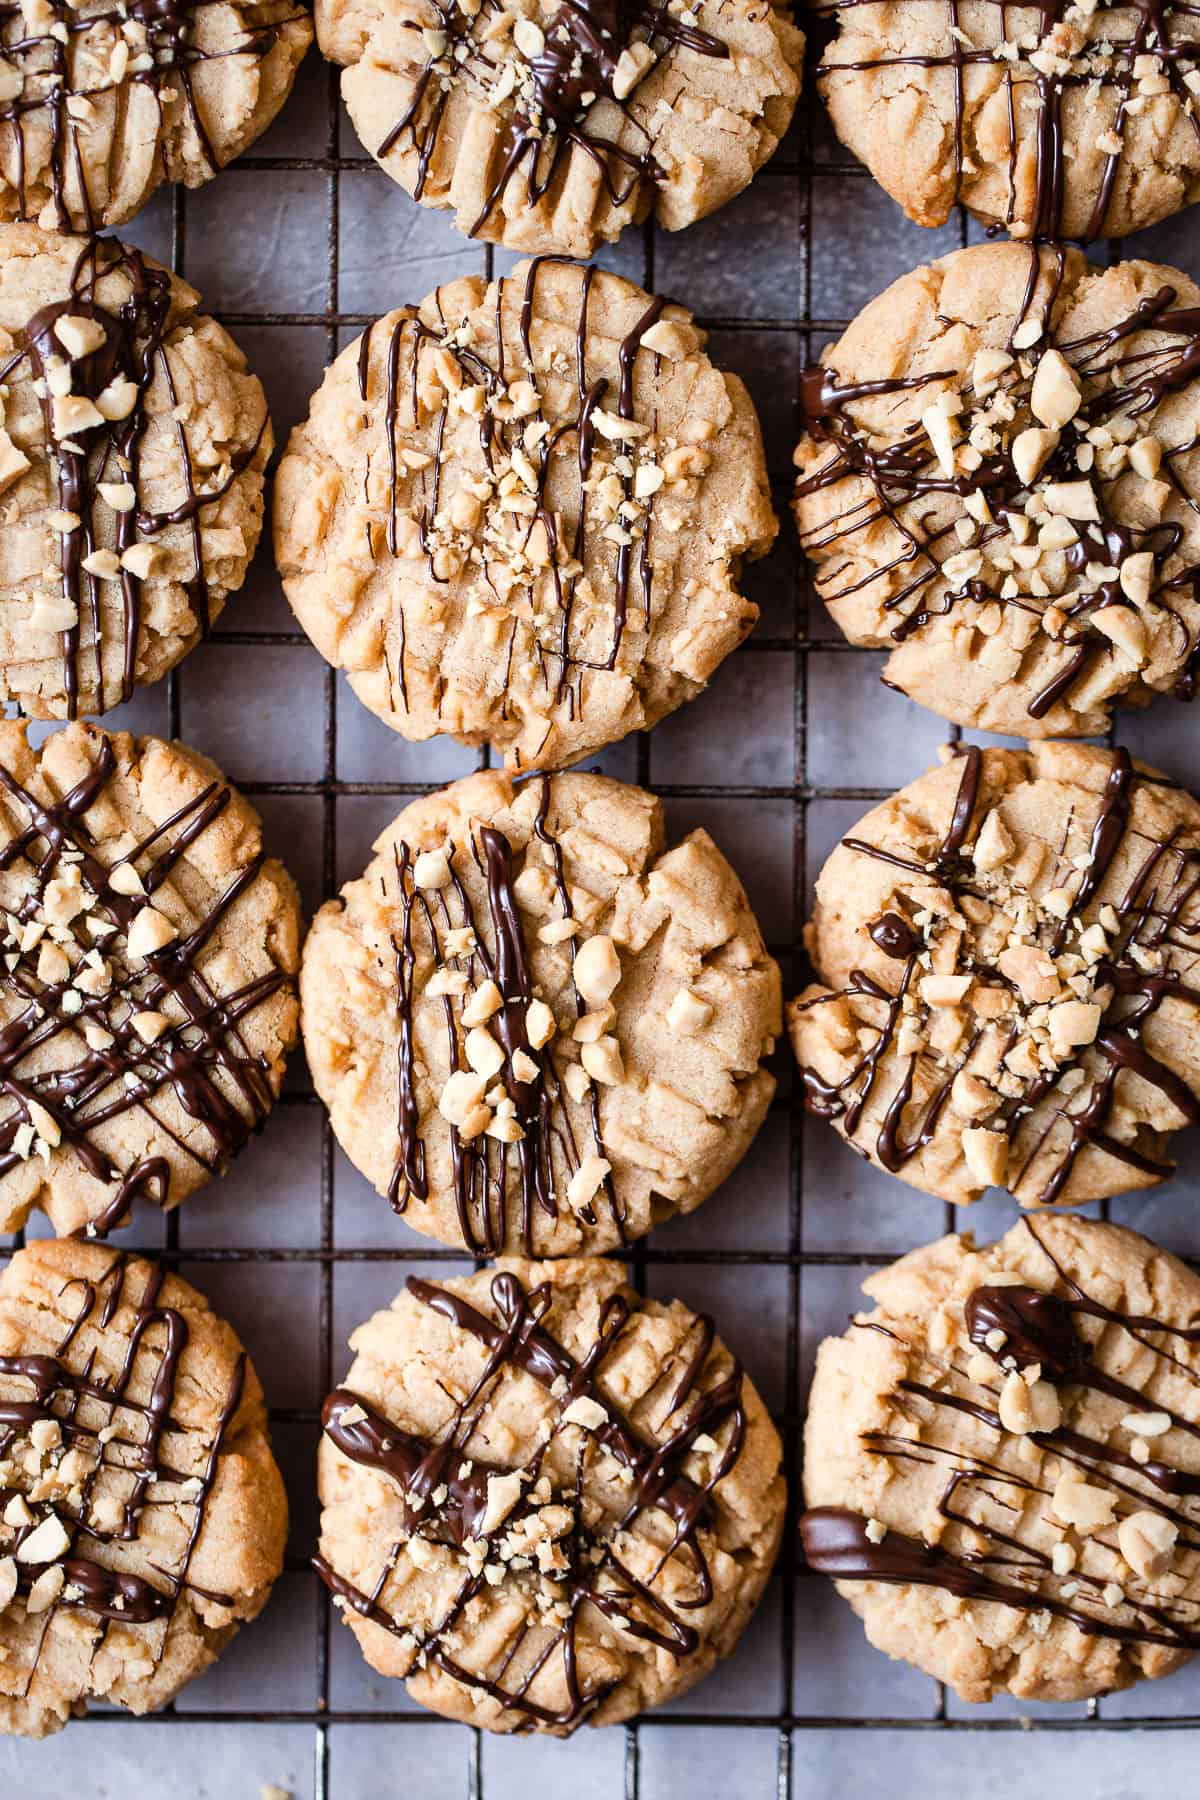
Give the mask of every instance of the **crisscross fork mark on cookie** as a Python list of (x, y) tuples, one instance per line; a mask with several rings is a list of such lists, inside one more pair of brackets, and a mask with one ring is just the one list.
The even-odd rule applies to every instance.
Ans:
[[(238, 1023), (289, 982), (285, 970), (275, 969), (226, 994), (213, 991), (198, 961), (221, 921), (258, 876), (265, 860), (261, 852), (230, 878), (198, 922), (181, 938), (152, 901), (186, 852), (230, 804), (231, 790), (213, 782), (140, 841), (113, 868), (96, 859), (84, 821), (113, 775), (116, 761), (111, 742), (98, 734), (94, 770), (58, 802), (40, 802), (0, 764), (0, 787), (20, 825), (0, 852), (0, 870), (27, 863), (36, 887), (8, 924), (3, 985), (18, 1006), (0, 1034), (0, 1089), (14, 1104), (0, 1123), (0, 1177), (29, 1156), (65, 1143), (95, 1179), (119, 1184), (113, 1200), (88, 1225), (88, 1235), (99, 1236), (123, 1219), (138, 1194), (168, 1201), (169, 1170), (164, 1158), (150, 1158), (122, 1171), (91, 1138), (96, 1128), (133, 1108), (145, 1108), (158, 1131), (210, 1173), (215, 1173), (265, 1117), (274, 1098), (262, 1060), (246, 1050)], [(213, 1148), (207, 1155), (153, 1113), (154, 1094), (169, 1086), (189, 1116), (202, 1124)], [(78, 1060), (27, 1071), (22, 1067), (35, 1052), (68, 1044), (79, 1049)], [(175, 1018), (159, 1010), (168, 1003), (178, 1010)], [(55, 914), (47, 937), (47, 904)], [(51, 929), (61, 918), (59, 941)]]
[[(130, 216), (162, 178), (206, 179), (274, 116), (312, 33), (306, 12), (278, 0), (136, 0), (129, 6), (89, 0), (79, 7), (58, 0), (0, 4), (0, 165), (5, 185), (3, 215), (68, 231), (118, 223)], [(195, 78), (207, 64), (226, 71), (227, 93), (207, 92), (202, 105)], [(256, 72), (245, 92), (234, 83), (242, 65)], [(147, 156), (144, 139), (149, 133), (154, 153)]]
[[(606, 1689), (583, 1690), (576, 1671), (576, 1636), (582, 1610), (590, 1605), (636, 1639), (681, 1660), (696, 1652), (701, 1639), (685, 1615), (711, 1603), (714, 1585), (700, 1534), (708, 1522), (711, 1495), (741, 1455), (746, 1429), (739, 1364), (710, 1387), (700, 1386), (714, 1342), (713, 1323), (704, 1315), (694, 1321), (695, 1338), (660, 1375), (662, 1385), (673, 1379), (662, 1410), (662, 1423), (678, 1419), (662, 1443), (644, 1443), (597, 1382), (632, 1315), (631, 1305), (620, 1293), (611, 1295), (601, 1309), (594, 1341), (584, 1357), (575, 1360), (541, 1323), (554, 1298), (549, 1283), (526, 1290), (516, 1273), (504, 1271), (490, 1284), (497, 1320), (489, 1319), (459, 1293), (410, 1276), (407, 1291), (483, 1346), (485, 1365), (436, 1441), (422, 1441), (394, 1425), (350, 1389), (334, 1390), (322, 1413), (327, 1437), (351, 1461), (382, 1471), (400, 1485), (412, 1535), (453, 1545), (465, 1558), (461, 1583), (440, 1621), (418, 1636), (383, 1600), (402, 1543), (387, 1551), (372, 1592), (343, 1577), (324, 1554), (314, 1564), (338, 1601), (403, 1641), (423, 1667), (429, 1664), (531, 1723), (568, 1734), (605, 1700)], [(491, 1467), (465, 1454), (508, 1368), (523, 1372), (555, 1396), (557, 1409), (530, 1463), (514, 1471)], [(471, 1668), (447, 1644), (475, 1595), (508, 1587), (530, 1612), (494, 1676)], [(618, 1553), (617, 1540), (653, 1509), (665, 1514), (672, 1531), (648, 1580), (634, 1575)], [(625, 1475), (622, 1498), (612, 1517), (587, 1523), (583, 1486), (589, 1458), (603, 1450), (614, 1456)], [(557, 1438), (578, 1429), (574, 1490), (553, 1485), (544, 1467)], [(557, 1659), (567, 1698), (561, 1710), (550, 1710), (530, 1696), (530, 1688)], [(689, 1568), (688, 1593), (670, 1603), (655, 1592), (655, 1582), (678, 1554)], [(537, 1520), (550, 1508), (553, 1549), (532, 1561), (523, 1551), (523, 1527)], [(683, 1472), (683, 1461), (701, 1437), (713, 1445), (713, 1472), (699, 1485)], [(553, 1598), (538, 1618), (536, 1591), (539, 1564)], [(505, 1499), (497, 1508), (494, 1483)]]
[[(1099, 730), (1114, 696), (1140, 701), (1163, 689), (1191, 698), (1200, 648), (1200, 612), (1196, 604), (1199, 438), (1185, 403), (1200, 372), (1200, 307), (1182, 300), (1169, 270), (1127, 265), (1137, 302), (1094, 330), (1073, 323), (1104, 291), (1106, 277), (1087, 271), (1076, 252), (1034, 247), (968, 250), (898, 284), (898, 305), (915, 304), (924, 282), (955, 291), (964, 312), (940, 323), (952, 366), (938, 364), (938, 343), (901, 359), (902, 373), (877, 377), (815, 365), (802, 376), (802, 407), (807, 435), (796, 452), (795, 516), (823, 600), (853, 640), (891, 649), (888, 677), (958, 722), (1034, 736)], [(986, 293), (971, 289), (972, 271), (1001, 283), (1004, 343), (999, 347)], [(831, 354), (861, 360), (861, 321)], [(924, 683), (917, 662), (924, 651), (946, 680)], [(1023, 293), (1013, 280), (1012, 259), (1029, 258)], [(958, 361), (980, 342), (966, 367)]]
[[(1018, 8), (1000, 0), (906, 0), (897, 6), (873, 0), (821, 0), (817, 13), (836, 19), (841, 35), (825, 56), (819, 78), (840, 134), (923, 224), (941, 224), (959, 200), (1020, 236), (1049, 241), (1065, 237), (1088, 240), (1138, 229), (1195, 198), (1200, 181), (1200, 125), (1194, 100), (1200, 87), (1200, 40), (1191, 6), (1164, 0), (1103, 1), (1090, 7), (1059, 0)], [(1164, 199), (1156, 199), (1152, 177), (1136, 192), (1147, 159), (1158, 151), (1163, 161)], [(910, 155), (898, 159), (889, 119), (892, 105), (908, 126)], [(948, 110), (949, 170), (924, 162), (934, 144), (944, 157), (939, 127)], [(1194, 140), (1190, 153), (1174, 141), (1182, 131)], [(910, 88), (907, 108), (903, 89), (888, 80), (891, 71)], [(883, 125), (875, 138), (866, 120)]]
[[(5, 1650), (3, 1688), (7, 1728), (40, 1732), (58, 1725), (81, 1699), (114, 1691), (137, 1711), (166, 1698), (178, 1681), (181, 1646), (174, 1634), (186, 1598), (191, 1631), (199, 1612), (211, 1637), (195, 1644), (202, 1665), (247, 1604), (248, 1592), (216, 1593), (192, 1584), (191, 1573), (224, 1456), (232, 1449), (257, 1455), (246, 1434), (262, 1401), (244, 1355), (195, 1294), (146, 1262), (98, 1251), (43, 1245), (18, 1253), (4, 1284), (1, 1322), (10, 1352), (0, 1355), (0, 1489), (3, 1499), (0, 1628)], [(283, 1501), (269, 1456), (262, 1467), (264, 1509)], [(217, 1350), (211, 1391), (201, 1360)], [(251, 1581), (252, 1560), (238, 1570)], [(219, 1550), (218, 1567), (234, 1569)]]

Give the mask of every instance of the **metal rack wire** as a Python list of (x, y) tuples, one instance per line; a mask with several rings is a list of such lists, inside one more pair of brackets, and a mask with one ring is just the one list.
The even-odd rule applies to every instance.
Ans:
[[(1093, 1701), (1087, 1718), (960, 1718), (949, 1714), (943, 1689), (932, 1716), (827, 1718), (796, 1713), (792, 1707), (795, 1626), (810, 1578), (798, 1565), (794, 1517), (789, 1518), (777, 1576), (782, 1598), (778, 1705), (755, 1712), (654, 1713), (652, 1724), (680, 1729), (753, 1727), (776, 1734), (775, 1793), (777, 1800), (815, 1791), (799, 1767), (803, 1734), (814, 1729), (961, 1732), (1116, 1730), (1163, 1727), (1200, 1729), (1200, 1718), (1110, 1717)], [(644, 1242), (627, 1253), (634, 1282), (641, 1288), (656, 1265), (735, 1264), (786, 1269), (786, 1385), (781, 1425), (794, 1508), (798, 1487), (803, 1398), (799, 1390), (800, 1319), (805, 1270), (822, 1266), (873, 1267), (891, 1261), (894, 1251), (823, 1251), (805, 1248), (801, 1204), (805, 1119), (798, 1096), (788, 1094), (787, 1055), (780, 1054), (781, 1094), (774, 1104), (787, 1118), (789, 1163), (786, 1249), (737, 1251), (664, 1249)], [(281, 1104), (320, 1111), (320, 1214), (316, 1243), (293, 1247), (228, 1248), (181, 1245), (177, 1213), (166, 1219), (165, 1246), (150, 1252), (171, 1264), (315, 1264), (319, 1278), (317, 1319), (321, 1391), (331, 1388), (345, 1350), (332, 1331), (335, 1267), (349, 1262), (462, 1261), (461, 1254), (423, 1241), (418, 1249), (386, 1243), (388, 1212), (380, 1210), (380, 1247), (352, 1248), (337, 1244), (334, 1227), (334, 1138), (312, 1089), (289, 1088)], [(737, 655), (790, 654), (794, 676), (794, 775), (790, 785), (744, 786), (651, 782), (649, 740), (638, 740), (635, 778), (667, 799), (785, 801), (792, 806), (793, 918), (803, 917), (808, 810), (815, 801), (877, 801), (889, 790), (808, 783), (809, 655), (858, 655), (839, 639), (812, 635), (802, 583), (797, 585), (791, 635), (753, 636)], [(245, 172), (320, 175), (326, 202), (325, 307), (320, 312), (218, 312), (229, 327), (307, 326), (323, 330), (327, 362), (337, 354), (344, 332), (364, 328), (371, 316), (339, 309), (339, 207), (342, 176), (373, 167), (366, 155), (343, 153), (335, 70), (328, 69), (324, 101), (329, 113), (322, 155), (290, 157), (247, 155), (220, 177), (233, 195)], [(809, 248), (796, 318), (703, 317), (702, 323), (725, 334), (753, 331), (791, 337), (805, 361), (849, 321), (813, 316), (814, 193), (823, 179), (871, 179), (855, 162), (815, 154), (812, 129), (815, 100), (808, 80), (794, 149), (784, 147), (764, 178), (800, 184), (800, 229)], [(331, 1609), (323, 1596), (317, 1634), (316, 1707), (304, 1711), (170, 1710), (159, 1717), (179, 1725), (310, 1726), (313, 1736), (315, 1800), (352, 1800), (330, 1760), (330, 1728), (342, 1725), (402, 1727), (432, 1722), (424, 1712), (337, 1710), (331, 1692)], [(405, 796), (428, 791), (433, 783), (338, 779), (336, 676), (327, 668), (322, 675), (322, 773), (315, 781), (240, 782), (250, 795), (319, 797), (321, 808), (321, 870), (324, 895), (337, 891), (338, 801), (354, 796)], [(300, 631), (216, 630), (213, 641), (230, 646), (305, 646)], [(624, 1727), (623, 1797), (641, 1797), (639, 1724)], [(183, 272), (187, 250), (187, 197), (180, 189), (172, 197), (171, 246), (173, 266)], [(167, 678), (167, 727), (178, 736), (187, 664)], [(481, 1735), (476, 1730), (466, 1772), (466, 1800), (484, 1800)], [(315, 1442), (320, 1423), (315, 1409), (274, 1409), (273, 1422), (305, 1429)], [(655, 289), (656, 235), (651, 222), (642, 237), (642, 286)], [(770, 946), (785, 967), (785, 992), (800, 945), (788, 941)], [(92, 1713), (98, 1729), (114, 1729), (117, 1714)], [(396, 300), (413, 299), (398, 270)], [(307, 1570), (306, 1554), (289, 1556), (289, 1569)], [(786, 490), (776, 491), (777, 510), (786, 512)], [(953, 1208), (945, 1208), (945, 1229), (954, 1229)], [(202, 724), (189, 733), (205, 749)], [(959, 241), (968, 241), (964, 217)]]

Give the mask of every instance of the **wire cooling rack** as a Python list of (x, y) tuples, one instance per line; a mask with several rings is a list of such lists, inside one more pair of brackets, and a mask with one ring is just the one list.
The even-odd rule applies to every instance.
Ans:
[[(404, 1793), (409, 1800), (514, 1800), (543, 1778), (607, 1800), (663, 1800), (720, 1793), (723, 1800), (832, 1800), (846, 1791), (968, 1795), (1052, 1782), (1070, 1736), (1070, 1779), (1082, 1781), (1080, 1732), (1095, 1756), (1098, 1795), (1137, 1793), (1138, 1768), (1168, 1781), (1200, 1725), (1200, 1678), (1078, 1707), (964, 1709), (935, 1684), (876, 1655), (833, 1590), (798, 1569), (792, 1517), (769, 1596), (735, 1657), (684, 1701), (620, 1730), (581, 1733), (568, 1745), (492, 1739), (413, 1708), (400, 1684), (373, 1681), (307, 1565), (315, 1542), (314, 1456), (321, 1398), (345, 1367), (347, 1330), (397, 1291), (407, 1268), (466, 1264), (398, 1222), (345, 1165), (301, 1065), (264, 1133), (227, 1177), (166, 1219), (141, 1208), (132, 1235), (153, 1254), (191, 1274), (245, 1337), (265, 1384), (295, 1517), (286, 1573), (264, 1619), (245, 1629), (212, 1673), (151, 1722), (100, 1709), (48, 1744), (0, 1744), (0, 1775), (33, 1796), (117, 1792), (135, 1770), (143, 1793), (253, 1795), (263, 1783), (322, 1800)], [(686, 712), (600, 759), (605, 769), (656, 789), (676, 830), (707, 824), (745, 878), (790, 993), (799, 985), (800, 927), (812, 876), (841, 831), (868, 806), (928, 765), (947, 728), (874, 682), (880, 659), (848, 648), (807, 600), (786, 508), (797, 372), (887, 280), (978, 235), (963, 216), (934, 233), (911, 225), (831, 137), (809, 79), (793, 133), (750, 190), (723, 214), (676, 237), (634, 231), (599, 260), (692, 307), (709, 330), (716, 360), (744, 374), (763, 419), (782, 530), (775, 552), (746, 578), (764, 613), (758, 630)], [(172, 193), (126, 232), (194, 281), (268, 384), (280, 442), (335, 353), (380, 312), (466, 270), (501, 273), (511, 259), (458, 238), (447, 221), (414, 208), (364, 156), (337, 104), (337, 78), (313, 54), (282, 119), (258, 148), (197, 194)], [(825, 1127), (807, 1124), (781, 1049), (779, 1094), (760, 1143), (720, 1196), (628, 1252), (636, 1284), (714, 1306), (720, 1331), (743, 1355), (782, 1427), (794, 1504), (807, 1369), (818, 1336), (842, 1328), (864, 1274), (935, 1234), (967, 1223), (986, 1239), (1011, 1222), (1011, 1210), (986, 1203), (967, 1221), (860, 1164)], [(363, 866), (371, 837), (406, 800), (475, 765), (470, 752), (406, 745), (373, 722), (293, 626), (266, 553), (212, 638), (161, 686), (105, 722), (177, 734), (217, 759), (263, 811), (269, 843), (299, 875), (308, 910)], [(1122, 732), (1133, 749), (1195, 785), (1188, 714), (1163, 701), (1153, 716)], [(1159, 1199), (1112, 1211), (1182, 1251), (1200, 1254), (1200, 1232), (1178, 1181)], [(1200, 219), (1139, 239), (1135, 249), (1200, 269)], [(1113, 1733), (1133, 1726), (1161, 1728), (1132, 1763)]]

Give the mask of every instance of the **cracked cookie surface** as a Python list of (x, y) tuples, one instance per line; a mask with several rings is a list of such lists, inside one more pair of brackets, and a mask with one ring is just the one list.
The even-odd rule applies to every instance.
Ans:
[(1200, 30), (1187, 6), (1055, 1), (1044, 7), (1009, 5), (1000, 0), (928, 0), (916, 5), (890, 0), (847, 0), (817, 8), (837, 21), (838, 35), (824, 55), (818, 84), (838, 134), (910, 216), (924, 226), (942, 225), (960, 200), (984, 222), (1019, 237), (1090, 239), (1116, 237), (1149, 226), (1200, 198), (1200, 129), (1195, 110), (1200, 84)]
[(342, 68), (341, 93), (362, 142), (389, 175), (425, 206), (452, 210), (460, 230), (516, 250), (584, 257), (653, 210), (658, 224), (675, 230), (712, 212), (744, 189), (787, 131), (799, 89), (804, 40), (787, 7), (764, 0), (671, 0), (520, 0), (517, 5), (488, 0), (406, 0), (388, 12), (358, 0), (317, 0), (315, 24), (323, 53)]
[(256, 140), (269, 125), (286, 98), (314, 30), (308, 13), (284, 0), (158, 0), (113, 8), (106, 0), (23, 0), (7, 9), (0, 27), (0, 220), (27, 220), (52, 229), (83, 231), (121, 224), (134, 216), (164, 181), (199, 186)]
[(1074, 1204), (1157, 1184), (1174, 1172), (1167, 1153), (1174, 1132), (1200, 1119), (1200, 1049), (1195, 1028), (1200, 989), (1191, 977), (1200, 923), (1200, 802), (1123, 751), (1048, 742), (1020, 751), (970, 749), (924, 775), (867, 815), (832, 854), (821, 873), (806, 941), (818, 979), (789, 1006), (789, 1027), (810, 1107), (874, 1164), (945, 1200), (967, 1204), (998, 1185), (1027, 1207)]
[(411, 1277), (393, 1304), (357, 1328), (347, 1381), (326, 1400), (318, 1468), (322, 1505), (320, 1572), (369, 1663), (383, 1675), (406, 1678), (412, 1698), (439, 1713), (499, 1732), (536, 1730), (565, 1737), (580, 1724), (613, 1724), (686, 1691), (732, 1650), (761, 1594), (779, 1546), (785, 1502), (781, 1443), (757, 1393), (704, 1314), (636, 1294), (613, 1263), (586, 1259), (540, 1264), (509, 1259), (475, 1274), (434, 1283)]
[(919, 702), (966, 727), (1028, 737), (1100, 735), (1117, 703), (1141, 705), (1162, 693), (1190, 699), (1196, 683), (1200, 621), (1192, 574), (1200, 558), (1198, 419), (1200, 415), (1200, 288), (1176, 270), (1140, 261), (1092, 268), (1078, 251), (1007, 243), (968, 248), (903, 277), (870, 305), (803, 379), (805, 434), (796, 452), (795, 517), (818, 593), (852, 643), (889, 651), (885, 679)]
[(275, 496), (275, 551), (288, 600), (322, 655), (346, 672), (357, 696), (390, 727), (415, 740), (445, 732), (502, 751), (510, 767), (559, 767), (652, 723), (697, 694), (759, 615), (736, 588), (743, 557), (764, 555), (776, 533), (758, 421), (742, 381), (712, 367), (690, 314), (610, 274), (551, 259), (523, 265), (492, 285), (470, 278), (441, 287), (422, 305), (386, 315), (335, 361), (281, 462)]
[(767, 954), (740, 882), (706, 832), (696, 831), (666, 850), (659, 802), (640, 789), (594, 775), (535, 776), (518, 786), (497, 772), (467, 778), (406, 808), (377, 841), (374, 862), (317, 913), (306, 943), (300, 982), (308, 1064), (346, 1155), (413, 1228), (483, 1255), (514, 1248), (549, 1256), (608, 1249), (700, 1204), (742, 1157), (764, 1117), (775, 1083), (762, 1064), (780, 1028), (778, 968)]
[(296, 1040), (300, 916), (295, 888), (280, 863), (263, 855), (259, 818), (209, 761), (180, 744), (72, 724), (33, 750), (21, 725), (4, 721), (0, 736), (0, 1229), (18, 1230), (37, 1206), (60, 1234), (102, 1235), (123, 1222), (137, 1197), (170, 1209), (226, 1166), (265, 1118), (282, 1083), (286, 1054)]
[(282, 1567), (288, 1505), (271, 1451), (262, 1388), (233, 1331), (189, 1284), (146, 1261), (78, 1242), (41, 1241), (15, 1253), (0, 1279), (0, 1471), (5, 1497), (0, 1528), (0, 1731), (44, 1737), (97, 1699), (140, 1714), (162, 1708), (213, 1661), (241, 1623), (259, 1614)]
[(27, 225), (0, 226), (0, 696), (34, 718), (61, 718), (101, 712), (131, 698), (137, 685), (157, 681), (195, 646), (243, 580), (262, 528), (264, 469), (274, 443), (262, 387), (225, 329), (199, 312), (197, 293), (148, 257), (114, 240), (62, 235)]
[(1198, 1389), (1200, 1280), (1186, 1265), (1129, 1230), (1073, 1216), (1023, 1218), (1002, 1239), (983, 1249), (953, 1234), (913, 1252), (862, 1284), (870, 1303), (843, 1337), (827, 1339), (819, 1348), (805, 1431), (805, 1500), (800, 1530), (809, 1565), (835, 1580), (877, 1648), (951, 1685), (966, 1702), (986, 1702), (1001, 1694), (1055, 1703), (1079, 1700), (1169, 1674), (1200, 1648)]

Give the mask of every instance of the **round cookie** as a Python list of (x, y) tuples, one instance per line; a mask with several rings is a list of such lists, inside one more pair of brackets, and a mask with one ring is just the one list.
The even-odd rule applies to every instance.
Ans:
[(804, 41), (786, 5), (759, 0), (697, 0), (685, 9), (642, 3), (620, 7), (611, 0), (493, 0), (409, 1), (388, 12), (360, 0), (317, 0), (317, 37), (324, 55), (343, 67), (340, 89), (358, 136), (383, 169), (423, 205), (453, 211), (459, 230), (514, 249), (585, 257), (653, 210), (658, 224), (673, 230), (705, 216), (743, 191), (787, 131), (799, 90)]
[(104, 0), (24, 0), (7, 15), (0, 39), (0, 220), (31, 220), (49, 228), (85, 230), (121, 224), (135, 215), (164, 181), (198, 187), (255, 141), (269, 126), (290, 91), (295, 72), (312, 38), (308, 13), (284, 0), (160, 0), (115, 9)]
[(873, 1307), (819, 1347), (806, 1424), (803, 1544), (811, 1568), (834, 1578), (876, 1647), (937, 1677), (973, 1703), (1008, 1692), (1022, 1699), (1070, 1702), (1169, 1674), (1200, 1647), (1200, 1574), (1195, 1511), (1200, 1475), (1195, 1419), (1200, 1370), (1200, 1279), (1180, 1261), (1131, 1231), (1069, 1215), (1022, 1219), (986, 1250), (955, 1234), (913, 1252), (862, 1284)]
[(739, 880), (705, 831), (698, 830), (666, 850), (660, 802), (645, 791), (596, 775), (539, 776), (519, 785), (489, 770), (410, 804), (376, 842), (372, 864), (317, 913), (306, 943), (301, 978), (303, 1034), (312, 1077), (345, 1153), (411, 1227), (480, 1255), (511, 1249), (552, 1256), (611, 1249), (700, 1204), (741, 1159), (764, 1118), (775, 1084), (763, 1064), (780, 1029), (779, 970), (768, 955)]
[(1175, 270), (1138, 261), (1098, 270), (1077, 251), (1006, 243), (968, 248), (903, 277), (864, 311), (803, 381), (805, 434), (796, 452), (795, 516), (818, 592), (844, 634), (855, 644), (890, 651), (884, 678), (910, 696), (964, 726), (1026, 737), (1094, 735), (1107, 729), (1114, 702), (1144, 704), (1158, 691), (1190, 699), (1195, 685), (1200, 622), (1193, 572), (1200, 555), (1200, 377), (1200, 288)]
[(57, 1730), (93, 1698), (141, 1714), (167, 1705), (190, 1680), (208, 1668), (242, 1622), (259, 1614), (283, 1565), (287, 1499), (271, 1452), (261, 1386), (234, 1333), (190, 1285), (152, 1264), (79, 1242), (40, 1241), (14, 1254), (0, 1281), (0, 1465), (5, 1496), (0, 1541), (0, 1731), (38, 1737)]
[(613, 1263), (590, 1258), (542, 1264), (512, 1260), (437, 1284), (412, 1275), (397, 1299), (354, 1332), (350, 1373), (325, 1402), (318, 1466), (322, 1514), (318, 1570), (373, 1669), (406, 1680), (412, 1699), (446, 1716), (500, 1732), (537, 1731), (566, 1737), (580, 1724), (613, 1724), (683, 1693), (733, 1649), (763, 1591), (780, 1542), (786, 1498), (780, 1439), (757, 1393), (703, 1314), (636, 1294)]
[(1200, 137), (1195, 126), (1193, 92), (1200, 88), (1200, 29), (1185, 10), (1160, 11), (1110, 3), (1016, 7), (999, 0), (973, 0), (962, 6), (892, 4), (892, 0), (848, 0), (819, 9), (837, 15), (838, 35), (824, 55), (818, 83), (838, 134), (913, 219), (926, 226), (943, 225), (959, 200), (990, 227), (1041, 239), (1117, 237), (1153, 224), (1200, 198)]
[(221, 325), (199, 313), (196, 292), (139, 251), (108, 239), (64, 236), (17, 224), (0, 230), (0, 696), (33, 717), (60, 718), (100, 712), (132, 697), (135, 684), (156, 681), (199, 641), (244, 577), (261, 530), (265, 468), (274, 443), (262, 387)]
[(275, 490), (275, 549), (288, 601), (323, 656), (346, 671), (357, 696), (390, 727), (418, 741), (442, 732), (503, 751), (510, 767), (558, 767), (650, 725), (697, 693), (759, 615), (735, 588), (743, 557), (764, 555), (776, 532), (757, 417), (741, 380), (713, 368), (689, 314), (613, 275), (556, 261), (525, 264), (492, 285), (471, 277), (443, 286), (421, 306), (386, 315), (334, 362), (281, 463)]
[(866, 816), (829, 858), (818, 881), (816, 907), (805, 937), (819, 979), (789, 1007), (789, 1025), (811, 1112), (830, 1121), (859, 1154), (918, 1188), (956, 1203), (974, 1202), (989, 1186), (1005, 1186), (1024, 1207), (1075, 1204), (1156, 1185), (1174, 1172), (1167, 1155), (1173, 1132), (1200, 1119), (1200, 988), (1191, 977), (1200, 925), (1200, 802), (1121, 752), (1052, 742), (1020, 751), (971, 749), (920, 777)]
[(123, 1222), (137, 1197), (170, 1209), (225, 1167), (265, 1119), (282, 1083), (286, 1054), (296, 1040), (300, 917), (295, 885), (279, 863), (263, 856), (259, 817), (207, 759), (178, 743), (106, 733), (92, 725), (69, 725), (34, 751), (19, 723), (0, 722), (0, 1227), (17, 1230), (38, 1206), (58, 1232), (101, 1236)]

